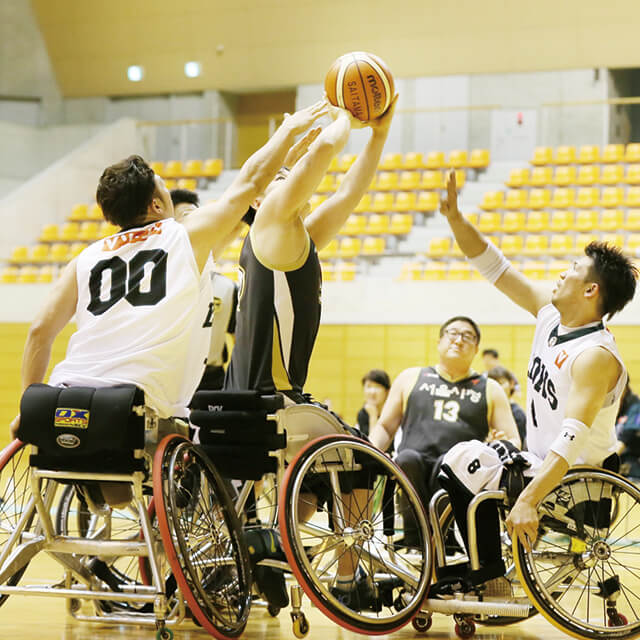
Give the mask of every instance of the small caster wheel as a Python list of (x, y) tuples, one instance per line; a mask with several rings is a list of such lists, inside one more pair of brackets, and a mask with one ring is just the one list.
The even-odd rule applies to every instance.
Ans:
[(613, 627), (624, 626), (628, 624), (628, 619), (622, 614), (616, 612), (616, 613), (609, 615), (608, 622), (608, 627)]
[(303, 614), (293, 619), (293, 632), (296, 638), (305, 638), (309, 631), (309, 624), (304, 614)]
[(162, 628), (164, 629), (159, 629), (156, 633), (156, 640), (173, 640), (174, 635), (172, 630), (167, 628)]
[(432, 625), (432, 616), (427, 616), (418, 615), (412, 619), (412, 625), (415, 630), (423, 633), (428, 631)]
[(475, 633), (476, 628), (475, 623), (471, 620), (463, 620), (455, 625), (455, 632), (458, 637), (464, 640), (472, 637)]
[(279, 614), (281, 610), (280, 608), (275, 606), (271, 604), (268, 604), (267, 609), (268, 612), (271, 617), (277, 617)]
[(73, 598), (72, 598), (69, 603), (69, 611), (73, 614), (74, 614), (80, 611), (81, 607), (81, 603), (79, 599)]

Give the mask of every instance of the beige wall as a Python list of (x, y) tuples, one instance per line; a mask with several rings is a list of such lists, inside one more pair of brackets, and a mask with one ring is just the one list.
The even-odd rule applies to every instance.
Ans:
[[(371, 50), (384, 58), (397, 76), (419, 76), (601, 67), (640, 66), (640, 49), (637, 45), (637, 26), (640, 20), (640, 3), (635, 0), (535, 0), (455, 0), (451, 3), (432, 0), (401, 0), (392, 4), (385, 0), (326, 0), (322, 3), (297, 0), (191, 0), (182, 4), (169, 0), (56, 0), (31, 0), (62, 92), (66, 96), (113, 95), (187, 91), (211, 88), (230, 90), (273, 88), (320, 82), (333, 59), (349, 50)], [(126, 67), (135, 63), (146, 67), (146, 79), (139, 84), (126, 81)], [(186, 79), (182, 67), (187, 60), (200, 60), (204, 73), (199, 79)]]

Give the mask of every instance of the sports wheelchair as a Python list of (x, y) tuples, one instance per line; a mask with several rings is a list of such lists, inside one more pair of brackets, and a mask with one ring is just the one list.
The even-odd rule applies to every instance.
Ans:
[[(249, 614), (251, 577), (247, 554), (236, 513), (219, 475), (202, 450), (180, 435), (168, 435), (158, 444), (158, 433), (167, 425), (144, 406), (143, 393), (131, 384), (101, 389), (74, 387), (64, 389), (34, 384), (25, 391), (21, 403), (20, 440), (15, 440), (0, 453), (0, 606), (11, 594), (52, 596), (66, 599), (68, 612), (77, 620), (150, 625), (157, 629), (156, 638), (171, 639), (173, 627), (188, 615), (218, 639), (240, 636)], [(63, 567), (63, 579), (53, 584), (20, 584), (31, 561), (43, 552)], [(100, 487), (116, 489), (129, 495), (128, 507), (114, 510), (102, 501)], [(157, 444), (151, 474), (144, 442)], [(52, 516), (59, 490), (64, 491), (54, 523)]]
[[(198, 392), (193, 400), (190, 420), (197, 433), (194, 437), (223, 476), (243, 481), (235, 497), (236, 510), (249, 542), (253, 531), (279, 529), (284, 557), (257, 558), (254, 568), (267, 566), (280, 572), (292, 572), (296, 581), (290, 580), (291, 615), (295, 637), (305, 637), (310, 627), (301, 607), (303, 591), (324, 614), (344, 628), (369, 635), (389, 633), (408, 623), (421, 608), (430, 581), (432, 556), (426, 514), (415, 492), (397, 466), (387, 456), (361, 438), (350, 436), (341, 421), (326, 409), (310, 404), (284, 406), (283, 396), (261, 396), (254, 392)], [(347, 598), (337, 585), (345, 564), (351, 576)], [(270, 605), (269, 612), (276, 616), (281, 607)], [(408, 544), (409, 532), (414, 543)]]
[(540, 613), (557, 628), (577, 638), (595, 639), (599, 638), (616, 639), (631, 638), (640, 634), (640, 490), (624, 477), (605, 469), (590, 467), (574, 467), (538, 507), (539, 523), (538, 536), (530, 551), (526, 551), (516, 538), (510, 538), (504, 528), (504, 518), (509, 509), (505, 491), (483, 491), (473, 498), (467, 510), (467, 529), (469, 533), (468, 559), (447, 555), (446, 540), (454, 526), (448, 494), (443, 490), (434, 495), (428, 508), (435, 550), (436, 577), (446, 575), (454, 563), (467, 560), (471, 571), (480, 569), (476, 532), (478, 507), (486, 501), (495, 501), (501, 513), (501, 542), (511, 596), (502, 599), (485, 597), (482, 587), (470, 590), (461, 588), (447, 597), (429, 597), (413, 621), (414, 628), (422, 632), (429, 629), (433, 612), (454, 615), (456, 635), (464, 639), (474, 635), (476, 623), (500, 625), (519, 621)]

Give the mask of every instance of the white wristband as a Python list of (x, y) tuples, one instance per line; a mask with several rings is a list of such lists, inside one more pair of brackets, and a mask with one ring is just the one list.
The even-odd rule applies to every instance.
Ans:
[(562, 423), (562, 427), (560, 432), (551, 445), (550, 450), (554, 452), (566, 460), (570, 466), (574, 465), (577, 459), (583, 451), (590, 431), (589, 427), (580, 421), (572, 418), (565, 418)]
[(509, 268), (510, 264), (503, 254), (492, 242), (488, 241), (486, 249), (479, 255), (473, 258), (468, 259), (471, 264), (478, 270), (483, 277), (493, 284), (497, 281), (500, 276)]

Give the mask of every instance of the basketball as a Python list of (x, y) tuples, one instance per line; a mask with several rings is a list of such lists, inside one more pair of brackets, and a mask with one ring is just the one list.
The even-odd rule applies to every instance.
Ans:
[(376, 119), (385, 113), (394, 97), (394, 82), (393, 77), (386, 64), (378, 57), (372, 54), (364, 52), (352, 52), (339, 57), (331, 66), (325, 78), (325, 89), (329, 102), (334, 105), (349, 110), (354, 117), (364, 122)]

